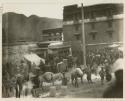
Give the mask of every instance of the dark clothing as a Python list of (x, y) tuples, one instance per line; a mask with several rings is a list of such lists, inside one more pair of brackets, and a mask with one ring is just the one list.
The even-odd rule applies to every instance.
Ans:
[(67, 85), (67, 79), (65, 78), (63, 78), (62, 83), (62, 85)]
[(123, 70), (119, 70), (115, 72), (116, 80), (116, 82), (112, 85), (104, 92), (103, 97), (106, 98), (123, 98)]
[(104, 82), (105, 75), (105, 71), (103, 70), (102, 69), (99, 73), (101, 78), (101, 84), (105, 83)]
[(107, 82), (109, 82), (110, 81), (112, 77), (110, 73), (108, 73), (107, 72), (106, 77)]
[(106, 66), (106, 79), (108, 83), (112, 78), (112, 77), (110, 73), (110, 66)]
[(123, 98), (123, 85), (118, 85), (116, 84), (110, 87), (104, 92), (103, 97), (106, 98)]
[(102, 69), (99, 73), (102, 81), (103, 80), (104, 80), (105, 73)]
[(19, 98), (20, 98), (21, 92), (22, 92), (23, 84), (23, 79), (20, 77), (18, 77), (16, 83), (16, 97)]
[(38, 79), (39, 76), (38, 75), (36, 76), (32, 79), (32, 81), (34, 84), (34, 88), (38, 88), (39, 87), (39, 83), (40, 83)]
[(91, 73), (89, 71), (87, 74), (87, 79), (88, 81), (91, 80)]
[(87, 69), (86, 74), (87, 74), (87, 78), (88, 82), (92, 82), (91, 75), (91, 69)]

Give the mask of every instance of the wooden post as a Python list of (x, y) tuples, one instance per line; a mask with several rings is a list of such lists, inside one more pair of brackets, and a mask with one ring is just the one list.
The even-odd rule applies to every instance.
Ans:
[(83, 54), (84, 66), (86, 66), (86, 48), (85, 37), (84, 24), (84, 16), (83, 3), (82, 4), (81, 10), (82, 18), (82, 42), (83, 48), (82, 46), (83, 50)]

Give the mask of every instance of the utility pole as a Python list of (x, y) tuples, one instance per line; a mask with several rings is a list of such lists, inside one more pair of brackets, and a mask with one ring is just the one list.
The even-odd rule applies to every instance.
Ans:
[(81, 8), (82, 20), (82, 42), (83, 48), (82, 46), (83, 50), (82, 48), (83, 52), (83, 56), (84, 66), (86, 66), (86, 49), (85, 36), (84, 23), (84, 14), (83, 3), (81, 4)]

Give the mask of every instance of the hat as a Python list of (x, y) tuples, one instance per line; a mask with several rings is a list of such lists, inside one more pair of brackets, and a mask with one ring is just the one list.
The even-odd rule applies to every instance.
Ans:
[(119, 70), (123, 70), (124, 66), (124, 60), (121, 58), (120, 58), (116, 60), (113, 65), (111, 69), (113, 73), (114, 72), (115, 72)]

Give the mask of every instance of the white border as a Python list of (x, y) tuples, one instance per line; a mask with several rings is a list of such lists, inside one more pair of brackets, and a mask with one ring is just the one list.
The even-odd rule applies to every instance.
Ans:
[[(21, 99), (15, 98), (17, 99), (13, 98), (0, 98), (0, 101), (15, 101), (13, 100), (22, 101), (30, 101), (28, 100), (33, 101), (37, 101), (35, 100), (39, 101), (43, 100), (47, 101), (49, 100), (54, 101), (58, 101), (58, 100), (62, 101), (66, 100), (69, 101), (73, 100), (71, 101), (77, 101), (75, 100), (80, 101), (87, 101), (85, 100), (90, 101), (94, 101), (92, 100), (97, 101), (121, 101), (125, 100), (124, 98), (122, 99), (111, 99), (95, 98), (57, 98), (59, 99), (55, 98), (19, 98)], [(63, 0), (54, 0), (50, 1), (44, 0), (40, 1), (42, 0), (26, 0), (28, 1), (22, 0), (13, 0), (10, 2), (9, 0), (3, 1), (5, 0), (2, 0), (3, 5), (5, 3), (62, 3), (67, 2), (69, 3), (78, 2), (80, 3), (82, 0), (68, 0), (70, 1), (66, 0), (68, 1), (64, 0), (65, 1), (63, 2)], [(0, 53), (1, 57), (0, 58), (0, 62), (1, 66), (0, 66), (2, 70), (2, 36), (1, 38), (2, 34), (2, 16), (1, 12), (2, 12), (0, 8), (0, 45), (1, 45), (0, 49)], [(1, 84), (3, 83), (0, 83), (0, 92), (1, 90), (2, 92), (2, 86)], [(0, 80), (2, 81), (2, 74), (1, 72)], [(124, 34), (124, 43), (125, 41), (125, 32)], [(125, 6), (124, 8), (124, 15), (125, 13)], [(124, 78), (125, 76), (125, 70), (124, 72)], [(124, 79), (124, 83), (125, 85), (125, 77)], [(125, 90), (125, 86), (124, 85), (124, 90)], [(0, 97), (1, 95), (1, 91), (0, 93)], [(124, 96), (125, 98), (125, 94), (124, 92)], [(103, 0), (104, 2), (106, 1), (104, 0)], [(117, 0), (114, 0), (114, 3), (115, 1)], [(2, 5), (1, 3), (0, 6)], [(125, 24), (125, 19), (124, 22)], [(125, 43), (124, 46), (125, 48)], [(125, 57), (125, 52), (124, 55)], [(112, 1), (113, 1), (113, 0), (110, 0)]]

